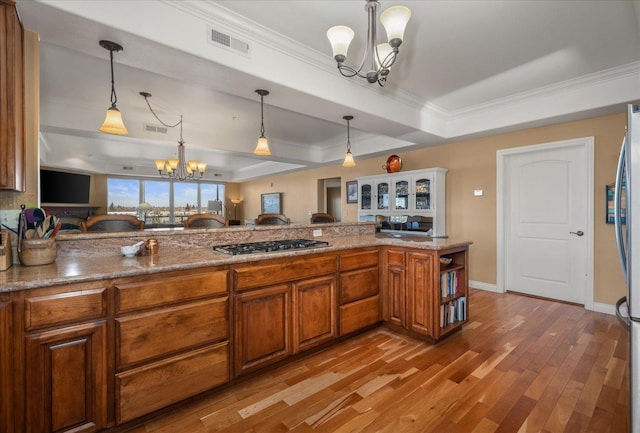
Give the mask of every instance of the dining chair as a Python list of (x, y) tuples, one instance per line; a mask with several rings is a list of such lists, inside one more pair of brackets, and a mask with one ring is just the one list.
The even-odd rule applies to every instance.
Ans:
[(189, 216), (184, 222), (184, 228), (215, 228), (224, 227), (228, 226), (228, 221), (223, 217), (217, 214), (195, 214)]
[(336, 220), (334, 216), (328, 213), (314, 213), (311, 215), (310, 222), (313, 223), (331, 223), (336, 222)]
[(96, 215), (89, 217), (86, 221), (84, 220), (80, 222), (80, 227), (82, 232), (113, 232), (144, 230), (144, 221), (140, 221), (134, 215), (108, 214), (106, 215)]
[(266, 213), (264, 214), (260, 214), (255, 220), (255, 225), (286, 225), (290, 224), (290, 219), (284, 215), (280, 214)]

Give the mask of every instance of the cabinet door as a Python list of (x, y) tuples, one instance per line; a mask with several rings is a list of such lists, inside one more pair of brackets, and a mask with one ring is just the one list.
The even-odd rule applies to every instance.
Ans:
[(405, 254), (404, 250), (390, 248), (385, 251), (386, 277), (385, 285), (386, 287), (385, 299), (383, 303), (383, 320), (404, 327), (406, 322), (405, 316), (406, 304), (406, 297), (405, 280), (406, 276), (405, 269)]
[(20, 191), (25, 191), (25, 151), (24, 88), (24, 57), (23, 52), (24, 38), (23, 29), (14, 4), (0, 2), (0, 163), (0, 189)]
[(25, 422), (27, 432), (93, 432), (105, 427), (107, 414), (106, 341), (106, 322), (101, 321), (26, 336), (26, 388), (27, 392)]
[(375, 209), (378, 211), (386, 211), (390, 210), (390, 182), (387, 180), (376, 182), (375, 187), (375, 191), (376, 205)]
[(336, 326), (336, 286), (334, 276), (315, 279), (298, 282), (293, 285), (293, 349), (294, 353), (302, 351), (337, 337)]
[(405, 319), (404, 321), (406, 307), (405, 290), (405, 272), (404, 268), (392, 267), (387, 267), (387, 295), (383, 310), (384, 320), (399, 326), (405, 326)]
[(11, 357), (12, 351), (11, 331), (12, 303), (7, 299), (0, 298), (0, 396), (0, 431), (5, 432), (9, 432), (14, 431), (13, 422), (13, 380), (15, 373), (12, 367)]
[(358, 197), (359, 201), (359, 211), (372, 211), (373, 183), (371, 182), (359, 182), (359, 193)]
[(268, 365), (285, 358), (291, 354), (291, 340), (290, 295), (290, 287), (287, 283), (267, 288), (244, 292), (235, 296), (235, 371), (236, 375)]
[(400, 213), (405, 213), (409, 210), (412, 203), (410, 192), (410, 183), (409, 179), (403, 178), (394, 178), (392, 182), (393, 188), (392, 206), (392, 210), (401, 211)]
[(428, 211), (433, 210), (431, 189), (433, 182), (432, 176), (427, 175), (417, 176), (412, 179), (412, 197), (411, 210), (416, 211)]
[(435, 296), (434, 291), (438, 289), (434, 283), (434, 273), (439, 274), (435, 272), (434, 263), (435, 259), (433, 253), (421, 252), (410, 252), (408, 255), (408, 278), (407, 289), (409, 310), (407, 316), (409, 329), (434, 338), (434, 300)]

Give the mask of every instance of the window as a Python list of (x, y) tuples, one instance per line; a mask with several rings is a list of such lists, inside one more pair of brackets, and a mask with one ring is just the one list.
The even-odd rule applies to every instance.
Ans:
[[(108, 214), (132, 214), (144, 219), (147, 226), (160, 225), (180, 225), (189, 215), (199, 213), (217, 213), (225, 216), (224, 195), (226, 186), (222, 183), (206, 182), (175, 182), (171, 180), (151, 180), (108, 177), (107, 182), (107, 200), (109, 204)], [(151, 204), (151, 210), (144, 212), (139, 212), (138, 205), (143, 202)]]

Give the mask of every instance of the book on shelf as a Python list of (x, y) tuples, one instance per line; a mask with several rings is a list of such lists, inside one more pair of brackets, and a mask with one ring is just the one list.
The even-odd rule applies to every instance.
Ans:
[(443, 272), (441, 275), (441, 298), (445, 298), (456, 295), (460, 293), (460, 286), (459, 282), (460, 272), (458, 269), (453, 271)]
[(466, 320), (466, 298), (464, 296), (449, 302), (444, 303), (440, 305), (440, 327), (445, 327), (454, 323)]

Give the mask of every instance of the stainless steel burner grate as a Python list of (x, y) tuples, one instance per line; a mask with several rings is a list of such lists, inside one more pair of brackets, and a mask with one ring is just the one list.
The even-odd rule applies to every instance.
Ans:
[(329, 242), (315, 240), (301, 239), (291, 239), (289, 240), (282, 240), (255, 242), (214, 246), (213, 250), (224, 254), (233, 255), (251, 254), (283, 251), (300, 249), (319, 248), (329, 246)]

